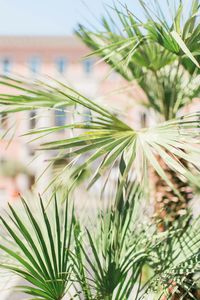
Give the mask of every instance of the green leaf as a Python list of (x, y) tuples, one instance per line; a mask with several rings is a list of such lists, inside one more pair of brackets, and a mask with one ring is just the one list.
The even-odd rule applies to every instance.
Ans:
[(186, 45), (179, 34), (175, 31), (172, 31), (171, 34), (184, 53), (186, 54), (197, 67), (200, 68), (200, 66), (198, 62), (192, 54), (191, 52)]
[[(58, 212), (58, 207), (56, 202), (54, 207), (55, 211), (55, 219), (49, 216), (49, 212), (45, 209), (43, 201), (40, 196), (40, 203), (41, 215), (40, 220), (37, 220), (36, 215), (37, 212), (31, 210), (27, 203), (22, 199), (23, 205), (20, 212), (17, 213), (13, 205), (9, 205), (10, 209), (9, 219), (10, 225), (5, 219), (1, 217), (3, 225), (8, 232), (12, 243), (5, 246), (1, 240), (0, 249), (8, 255), (10, 262), (5, 262), (0, 266), (18, 275), (31, 285), (18, 287), (20, 291), (31, 295), (36, 296), (40, 299), (57, 300), (62, 298), (70, 285), (71, 267), (71, 261), (69, 255), (71, 244), (72, 222), (72, 216), (68, 218), (68, 208), (66, 207), (64, 214), (64, 228), (62, 224), (63, 217)], [(26, 219), (26, 223), (22, 221), (22, 217), (18, 216), (21, 212)], [(56, 232), (54, 232), (54, 226), (56, 222)], [(15, 246), (15, 250), (11, 250)], [(35, 242), (38, 241), (38, 246)]]

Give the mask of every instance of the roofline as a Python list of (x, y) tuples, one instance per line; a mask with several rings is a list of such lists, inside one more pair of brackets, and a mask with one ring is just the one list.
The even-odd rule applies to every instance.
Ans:
[(74, 46), (78, 47), (77, 46), (86, 48), (86, 46), (82, 43), (80, 39), (74, 35), (0, 35), (0, 47), (3, 48), (12, 47), (12, 46), (21, 48), (38, 47), (46, 48), (53, 47), (51, 48), (64, 47), (73, 48)]

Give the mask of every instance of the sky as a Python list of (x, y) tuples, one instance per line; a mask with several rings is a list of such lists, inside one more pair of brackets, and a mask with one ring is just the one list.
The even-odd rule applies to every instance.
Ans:
[[(104, 12), (104, 5), (112, 5), (114, 0), (0, 0), (0, 35), (70, 35), (78, 22), (86, 23), (86, 19), (94, 24), (98, 22), (97, 21), (94, 16), (99, 17)], [(126, 3), (131, 9), (135, 8), (135, 4), (138, 0), (120, 0), (121, 3)]]

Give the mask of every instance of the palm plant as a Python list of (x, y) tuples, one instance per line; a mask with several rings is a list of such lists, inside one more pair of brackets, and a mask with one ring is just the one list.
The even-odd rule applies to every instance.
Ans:
[[(80, 297), (84, 296), (84, 299), (92, 300), (93, 299), (128, 299), (132, 293), (133, 289), (137, 282), (147, 257), (147, 253), (150, 249), (139, 249), (138, 244), (144, 243), (144, 235), (133, 234), (134, 222), (137, 213), (135, 207), (137, 206), (141, 193), (139, 186), (134, 182), (128, 183), (129, 188), (123, 189), (124, 197), (122, 192), (119, 200), (118, 193), (114, 204), (109, 206), (105, 211), (99, 211), (98, 222), (94, 222), (95, 230), (87, 229), (85, 233), (78, 219), (74, 220), (75, 253), (72, 257), (74, 264), (74, 272), (76, 280), (74, 285)], [(130, 239), (131, 234), (132, 238)]]
[[(12, 94), (0, 94), (1, 114), (7, 114), (30, 110), (47, 109), (57, 110), (72, 106), (74, 115), (72, 123), (61, 126), (35, 129), (24, 134), (32, 136), (33, 140), (41, 138), (63, 129), (73, 130), (74, 137), (47, 142), (41, 142), (40, 150), (56, 152), (51, 163), (62, 160), (67, 162), (62, 172), (68, 171), (70, 180), (69, 192), (74, 188), (88, 166), (95, 168), (88, 184), (89, 188), (101, 177), (106, 176), (105, 183), (113, 166), (118, 166), (118, 180), (117, 193), (114, 207), (106, 212), (100, 212), (98, 228), (94, 235), (89, 230), (85, 233), (75, 216), (69, 226), (69, 237), (65, 225), (63, 238), (54, 238), (50, 221), (41, 202), (41, 207), (50, 245), (49, 251), (43, 239), (43, 235), (28, 206), (24, 203), (27, 213), (37, 233), (36, 237), (41, 244), (41, 253), (35, 248), (22, 221), (11, 206), (12, 220), (17, 228), (21, 230), (24, 238), (32, 248), (33, 253), (21, 242), (6, 220), (2, 219), (4, 225), (27, 259), (32, 260), (30, 265), (16, 253), (3, 246), (1, 248), (23, 265), (23, 270), (17, 267), (7, 266), (33, 284), (36, 288), (23, 287), (25, 291), (42, 299), (61, 299), (66, 291), (67, 284), (72, 283), (77, 291), (76, 297), (82, 296), (86, 299), (127, 299), (131, 295), (133, 288), (137, 286), (136, 299), (141, 299), (151, 287), (162, 285), (161, 298), (164, 292), (171, 299), (178, 294), (180, 299), (188, 299), (194, 297), (193, 288), (193, 273), (198, 272), (199, 254), (197, 231), (192, 231), (189, 220), (184, 228), (175, 229), (173, 223), (183, 214), (187, 213), (188, 203), (192, 196), (190, 185), (199, 187), (199, 128), (200, 112), (182, 116), (182, 109), (195, 97), (199, 97), (199, 63), (200, 53), (198, 48), (200, 35), (200, 29), (198, 21), (199, 1), (193, 0), (190, 12), (185, 15), (182, 0), (174, 11), (172, 21), (166, 19), (157, 1), (151, 2), (158, 5), (151, 9), (143, 0), (140, 0), (147, 18), (142, 22), (125, 7), (121, 10), (115, 7), (116, 21), (110, 13), (103, 21), (103, 31), (98, 31), (80, 26), (77, 32), (81, 39), (94, 50), (93, 55), (98, 55), (125, 79), (129, 81), (136, 81), (146, 94), (148, 101), (147, 107), (155, 112), (157, 124), (150, 128), (134, 129), (114, 113), (70, 88), (63, 83), (55, 81), (30, 81), (25, 79), (2, 77), (1, 84), (14, 89)], [(136, 181), (144, 191), (142, 199), (149, 197), (149, 169), (153, 169), (153, 179), (156, 192), (157, 214), (163, 233), (157, 233), (149, 238), (140, 232), (133, 237), (132, 209), (135, 203), (132, 198), (136, 191), (129, 182)], [(146, 265), (156, 272), (143, 286), (141, 278)], [(79, 108), (89, 109), (93, 117), (82, 121), (77, 117)], [(74, 237), (75, 249), (70, 256), (68, 251), (71, 238), (71, 226), (74, 226)], [(58, 210), (55, 203), (57, 235), (61, 231)], [(64, 269), (58, 266), (60, 256), (65, 260)], [(58, 253), (54, 256), (56, 239), (60, 243), (56, 248)], [(73, 278), (68, 277), (71, 269), (73, 273)], [(62, 246), (68, 244), (67, 251)], [(88, 253), (84, 242), (90, 250)], [(28, 272), (36, 272), (34, 276)], [(39, 268), (35, 269), (36, 263)]]
[[(5, 217), (1, 217), (1, 221), (4, 227), (7, 231), (10, 237), (7, 243), (1, 241), (0, 248), (8, 256), (1, 260), (1, 268), (7, 269), (25, 280), (26, 284), (17, 287), (19, 290), (33, 297), (32, 299), (59, 300), (65, 295), (69, 287), (69, 280), (72, 267), (69, 255), (71, 241), (72, 227), (68, 210), (68, 200), (66, 203), (64, 213), (60, 214), (58, 207), (57, 200), (54, 201), (54, 217), (48, 215), (41, 198), (40, 201), (41, 216), (38, 221), (38, 211), (33, 212), (25, 200), (21, 198), (22, 206), (18, 209), (9, 204), (9, 219)], [(24, 211), (23, 215), (20, 211)]]
[[(138, 184), (126, 181), (125, 187), (121, 193), (120, 200), (118, 192), (113, 206), (111, 206), (105, 211), (100, 211), (98, 220), (92, 223), (92, 228), (84, 230), (78, 220), (74, 218), (74, 227), (75, 251), (72, 255), (74, 276), (74, 286), (76, 291), (76, 295), (75, 299), (86, 299), (90, 300), (97, 299), (119, 300), (130, 299), (149, 299), (151, 293), (157, 294), (157, 300), (164, 296), (168, 299), (198, 299), (199, 295), (197, 289), (199, 285), (199, 239), (197, 238), (199, 234), (199, 218), (193, 221), (190, 228), (188, 222), (190, 215), (183, 217), (173, 224), (173, 226), (163, 234), (158, 233), (155, 226), (150, 225), (138, 224), (139, 214), (138, 206), (141, 200), (144, 196)], [(120, 167), (121, 176), (125, 170)]]
[[(34, 202), (31, 209), (29, 204), (22, 199), (22, 206), (16, 207), (10, 204), (8, 217), (1, 217), (1, 221), (9, 236), (7, 239), (1, 239), (0, 248), (2, 252), (1, 259), (1, 268), (6, 269), (17, 275), (25, 281), (23, 285), (17, 286), (18, 291), (28, 293), (33, 299), (58, 300), (66, 296), (70, 299), (104, 300), (147, 299), (152, 292), (157, 294), (159, 300), (162, 295), (167, 295), (169, 299), (174, 299), (173, 296), (179, 294), (184, 286), (184, 294), (187, 300), (194, 290), (194, 283), (198, 284), (199, 260), (199, 219), (193, 220), (192, 229), (187, 227), (188, 217), (181, 220), (183, 226), (180, 230), (180, 224), (175, 224), (170, 230), (163, 233), (157, 233), (155, 226), (142, 224), (138, 224), (138, 207), (142, 196), (140, 188), (137, 183), (126, 182), (127, 188), (123, 188), (119, 202), (117, 192), (117, 202), (110, 206), (104, 211), (99, 211), (99, 217), (93, 222), (92, 226), (87, 225), (84, 229), (74, 211), (69, 209), (68, 201), (64, 202), (65, 209), (60, 211), (56, 198), (48, 207), (44, 208), (44, 200), (40, 199), (39, 204), (39, 210), (34, 208), (38, 201)], [(195, 272), (196, 278), (188, 280), (188, 275), (192, 276)], [(172, 283), (176, 281), (176, 287)], [(170, 287), (172, 293), (168, 293)]]
[[(192, 99), (200, 95), (199, 80), (199, 67), (200, 55), (198, 47), (200, 36), (199, 18), (198, 17), (200, 5), (198, 0), (193, 0), (189, 8), (181, 1), (174, 1), (175, 10), (171, 12), (172, 3), (166, 2), (170, 17), (162, 8), (158, 1), (148, 2), (141, 0), (140, 3), (146, 17), (145, 21), (141, 22), (126, 6), (121, 11), (115, 6), (115, 16), (109, 14), (102, 19), (103, 30), (99, 31), (92, 28), (87, 28), (81, 25), (77, 31), (78, 36), (90, 47), (94, 50), (92, 54), (98, 55), (126, 80), (131, 81), (135, 80), (145, 93), (149, 102), (144, 104), (155, 111), (157, 115), (157, 120), (163, 120), (167, 121), (175, 118), (180, 114), (180, 110), (193, 100)], [(157, 157), (157, 161), (165, 172), (167, 177), (171, 180), (176, 188), (181, 193), (182, 199), (178, 199), (172, 188), (167, 193), (166, 182), (154, 173), (154, 181), (156, 192), (155, 197), (157, 201), (156, 206), (157, 213), (162, 222), (161, 227), (165, 227), (163, 223), (164, 218), (168, 218), (170, 224), (177, 217), (187, 209), (188, 203), (192, 197), (192, 191), (188, 187), (188, 182), (183, 183), (179, 176), (173, 171), (169, 170), (169, 166)], [(180, 157), (179, 161), (183, 167), (188, 168), (188, 163)], [(168, 148), (166, 155), (171, 154)], [(187, 14), (184, 10), (188, 9)], [(165, 146), (161, 143), (161, 147)]]
[[(91, 185), (116, 162), (121, 153), (125, 153), (125, 159), (129, 161), (126, 174), (128, 174), (136, 157), (142, 160), (139, 169), (146, 172), (146, 165), (150, 164), (155, 171), (154, 176), (156, 207), (158, 218), (161, 223), (161, 228), (165, 227), (165, 220), (169, 224), (180, 215), (186, 212), (189, 200), (193, 197), (189, 184), (200, 186), (194, 172), (198, 167), (197, 157), (195, 153), (200, 153), (196, 145), (198, 137), (199, 113), (180, 117), (180, 110), (194, 98), (199, 96), (199, 52), (198, 47), (200, 32), (198, 21), (199, 1), (193, 0), (190, 9), (189, 13), (185, 13), (182, 1), (178, 4), (177, 8), (172, 14), (173, 20), (166, 19), (162, 10), (157, 1), (152, 3), (157, 6), (152, 10), (144, 1), (140, 1), (146, 16), (146, 20), (142, 22), (129, 11), (127, 7), (120, 11), (115, 7), (117, 21), (109, 14), (103, 18), (103, 31), (96, 31), (80, 26), (77, 33), (85, 43), (95, 50), (92, 54), (101, 56), (104, 61), (109, 64), (128, 81), (136, 81), (146, 94), (148, 99), (148, 107), (156, 112), (158, 124), (155, 128), (149, 128), (136, 131), (128, 125), (106, 109), (69, 88), (62, 83), (56, 82), (32, 82), (20, 79), (2, 78), (1, 83), (17, 90), (21, 94), (1, 94), (2, 113), (10, 113), (27, 110), (47, 108), (57, 109), (69, 106), (81, 106), (92, 111), (93, 118), (83, 122), (77, 121), (74, 117), (74, 122), (61, 127), (54, 127), (36, 130), (30, 133), (44, 136), (65, 128), (90, 130), (79, 136), (44, 144), (41, 148), (47, 150), (60, 150), (60, 154), (56, 159), (67, 159), (73, 157), (75, 161), (81, 155), (95, 151), (86, 162), (75, 169), (72, 174), (72, 178), (79, 176), (88, 165), (103, 156), (103, 160), (90, 184)], [(65, 153), (67, 148), (76, 150)], [(160, 120), (165, 122), (160, 124)]]
[[(169, 190), (168, 195), (173, 194), (172, 203), (176, 203), (178, 198), (181, 202), (185, 203), (184, 197), (187, 193), (182, 186), (180, 187), (179, 181), (183, 185), (189, 182), (199, 188), (199, 181), (197, 175), (199, 172), (199, 149), (197, 145), (199, 133), (199, 112), (169, 120), (159, 124), (151, 128), (136, 130), (128, 125), (106, 109), (98, 104), (86, 98), (62, 83), (57, 83), (57, 87), (51, 87), (54, 92), (62, 95), (70, 105), (85, 107), (91, 110), (93, 117), (88, 122), (76, 120), (76, 114), (73, 123), (60, 126), (45, 128), (41, 128), (31, 131), (25, 134), (36, 136), (32, 140), (44, 137), (48, 135), (63, 129), (73, 129), (73, 134), (77, 129), (78, 135), (70, 138), (62, 139), (50, 142), (42, 143), (40, 149), (47, 151), (58, 151), (57, 155), (51, 161), (63, 160), (68, 162), (63, 171), (67, 169), (71, 172), (71, 189), (73, 185), (82, 174), (88, 166), (92, 166), (93, 162), (98, 163), (97, 170), (91, 179), (88, 185), (90, 187), (104, 174), (108, 173), (112, 166), (118, 162), (122, 153), (127, 166), (123, 176), (123, 180), (119, 189), (122, 189), (125, 179), (132, 174), (133, 167), (139, 180), (142, 178), (141, 183), (146, 189), (148, 176), (147, 167), (149, 163), (158, 175), (161, 182), (165, 183), (164, 188)], [(0, 101), (3, 105), (1, 110), (7, 113), (36, 108), (35, 104), (37, 97), (33, 86), (26, 82), (21, 82), (16, 84), (16, 80), (11, 78), (6, 78), (2, 80), (2, 84), (11, 85), (20, 90), (26, 90), (26, 93), (30, 93), (28, 106), (21, 101), (19, 95), (3, 95)], [(57, 109), (63, 105), (64, 99), (60, 100), (55, 95), (54, 103), (49, 106), (53, 109)], [(79, 159), (85, 162), (75, 164)], [(86, 160), (85, 157), (86, 153), (90, 154)], [(178, 174), (174, 181), (174, 174)], [(48, 84), (43, 83), (43, 87)], [(25, 97), (23, 93), (21, 98)], [(79, 132), (83, 129), (83, 133)]]

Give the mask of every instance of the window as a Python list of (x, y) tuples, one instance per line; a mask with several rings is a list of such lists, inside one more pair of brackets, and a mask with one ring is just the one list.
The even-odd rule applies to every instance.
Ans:
[(93, 66), (93, 60), (91, 59), (85, 59), (83, 62), (83, 67), (84, 71), (86, 74), (90, 74), (92, 72)]
[(36, 74), (39, 73), (40, 69), (41, 61), (39, 57), (32, 57), (29, 62), (29, 67), (30, 71), (32, 74)]
[(36, 126), (36, 117), (37, 117), (35, 109), (34, 111), (33, 109), (30, 113), (30, 120), (29, 118), (30, 122), (30, 129), (34, 129)]
[(6, 113), (2, 113), (0, 116), (0, 130), (3, 129), (4, 130), (8, 129), (8, 117)]
[(55, 126), (64, 126), (66, 122), (66, 111), (65, 113), (64, 108), (59, 108), (59, 109), (55, 111)]
[(140, 117), (141, 121), (141, 127), (143, 128), (147, 126), (147, 114), (144, 112), (142, 112)]
[(56, 62), (56, 67), (59, 74), (64, 74), (66, 70), (67, 64), (68, 63), (66, 58), (58, 58)]
[(92, 114), (90, 109), (86, 109), (84, 112), (83, 117), (84, 115), (84, 121), (89, 123), (90, 122), (92, 121)]
[(11, 63), (10, 59), (6, 58), (2, 60), (2, 70), (4, 75), (6, 75), (10, 73), (11, 69)]

